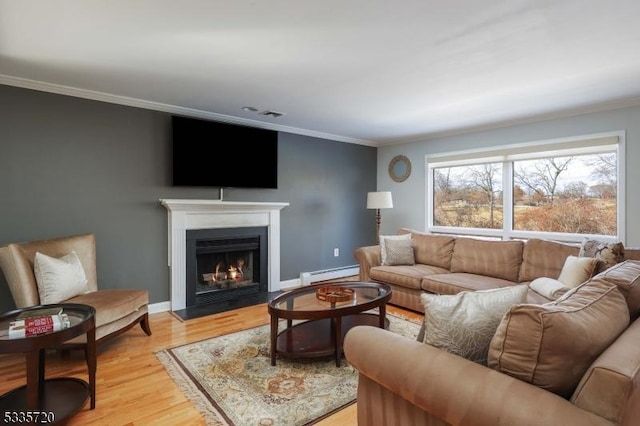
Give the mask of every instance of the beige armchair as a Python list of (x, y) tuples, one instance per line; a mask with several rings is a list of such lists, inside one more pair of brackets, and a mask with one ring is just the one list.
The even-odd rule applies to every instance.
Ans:
[[(87, 279), (88, 292), (65, 300), (60, 303), (76, 303), (90, 305), (96, 309), (96, 342), (100, 343), (129, 329), (139, 323), (146, 334), (151, 335), (148, 314), (148, 291), (131, 289), (109, 289), (99, 290), (97, 281), (95, 237), (92, 233), (74, 236), (16, 244), (10, 244), (0, 248), (0, 265), (10, 289), (15, 303), (18, 308), (40, 305), (40, 297), (34, 272), (34, 259), (37, 252), (53, 257), (58, 258), (75, 251), (79, 259)], [(83, 343), (84, 335), (69, 343)]]

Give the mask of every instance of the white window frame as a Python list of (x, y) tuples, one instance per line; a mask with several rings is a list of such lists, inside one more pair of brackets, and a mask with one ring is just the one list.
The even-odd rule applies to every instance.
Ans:
[[(425, 156), (426, 168), (426, 181), (427, 195), (425, 208), (426, 214), (426, 228), (429, 232), (484, 237), (500, 238), (504, 240), (538, 238), (570, 242), (581, 242), (587, 237), (607, 241), (623, 241), (626, 234), (625, 205), (625, 145), (626, 135), (624, 131), (610, 132), (500, 146), (482, 149), (461, 151)], [(513, 161), (560, 156), (595, 154), (602, 152), (610, 152), (616, 150), (617, 159), (617, 235), (613, 236), (532, 231), (521, 231), (512, 229), (513, 219)], [(433, 224), (434, 209), (433, 202), (434, 197), (433, 172), (435, 168), (483, 164), (484, 163), (502, 163), (503, 209), (503, 229), (493, 229), (437, 226)]]

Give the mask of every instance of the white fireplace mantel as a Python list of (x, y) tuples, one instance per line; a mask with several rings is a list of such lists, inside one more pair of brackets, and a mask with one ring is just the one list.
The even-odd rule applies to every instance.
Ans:
[(268, 230), (268, 291), (276, 291), (280, 289), (280, 211), (290, 203), (260, 202), (243, 202), (211, 200), (177, 199), (160, 199), (160, 203), (167, 208), (169, 216), (168, 226), (169, 230), (168, 237), (169, 243), (168, 264), (170, 268), (171, 302), (171, 309), (175, 311), (186, 307), (186, 230), (197, 229), (266, 226)]

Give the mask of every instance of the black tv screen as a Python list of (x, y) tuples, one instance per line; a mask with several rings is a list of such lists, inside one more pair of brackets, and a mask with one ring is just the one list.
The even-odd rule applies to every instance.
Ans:
[(172, 116), (173, 149), (173, 186), (197, 186), (251, 188), (277, 188), (278, 164), (278, 131), (268, 130), (184, 117)]

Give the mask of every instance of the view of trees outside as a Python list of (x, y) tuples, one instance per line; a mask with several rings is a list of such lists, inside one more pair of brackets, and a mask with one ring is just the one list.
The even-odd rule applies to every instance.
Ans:
[[(606, 153), (516, 161), (513, 162), (513, 200), (505, 200), (513, 206), (513, 230), (556, 232), (578, 234), (617, 235), (617, 162), (616, 153)], [(443, 167), (433, 169), (434, 189), (434, 225), (470, 228), (501, 229), (503, 225), (503, 163), (491, 163), (468, 166)]]
[(447, 167), (434, 169), (434, 225), (441, 226), (500, 229), (503, 227), (502, 184), (502, 163), (492, 163), (479, 165)]

